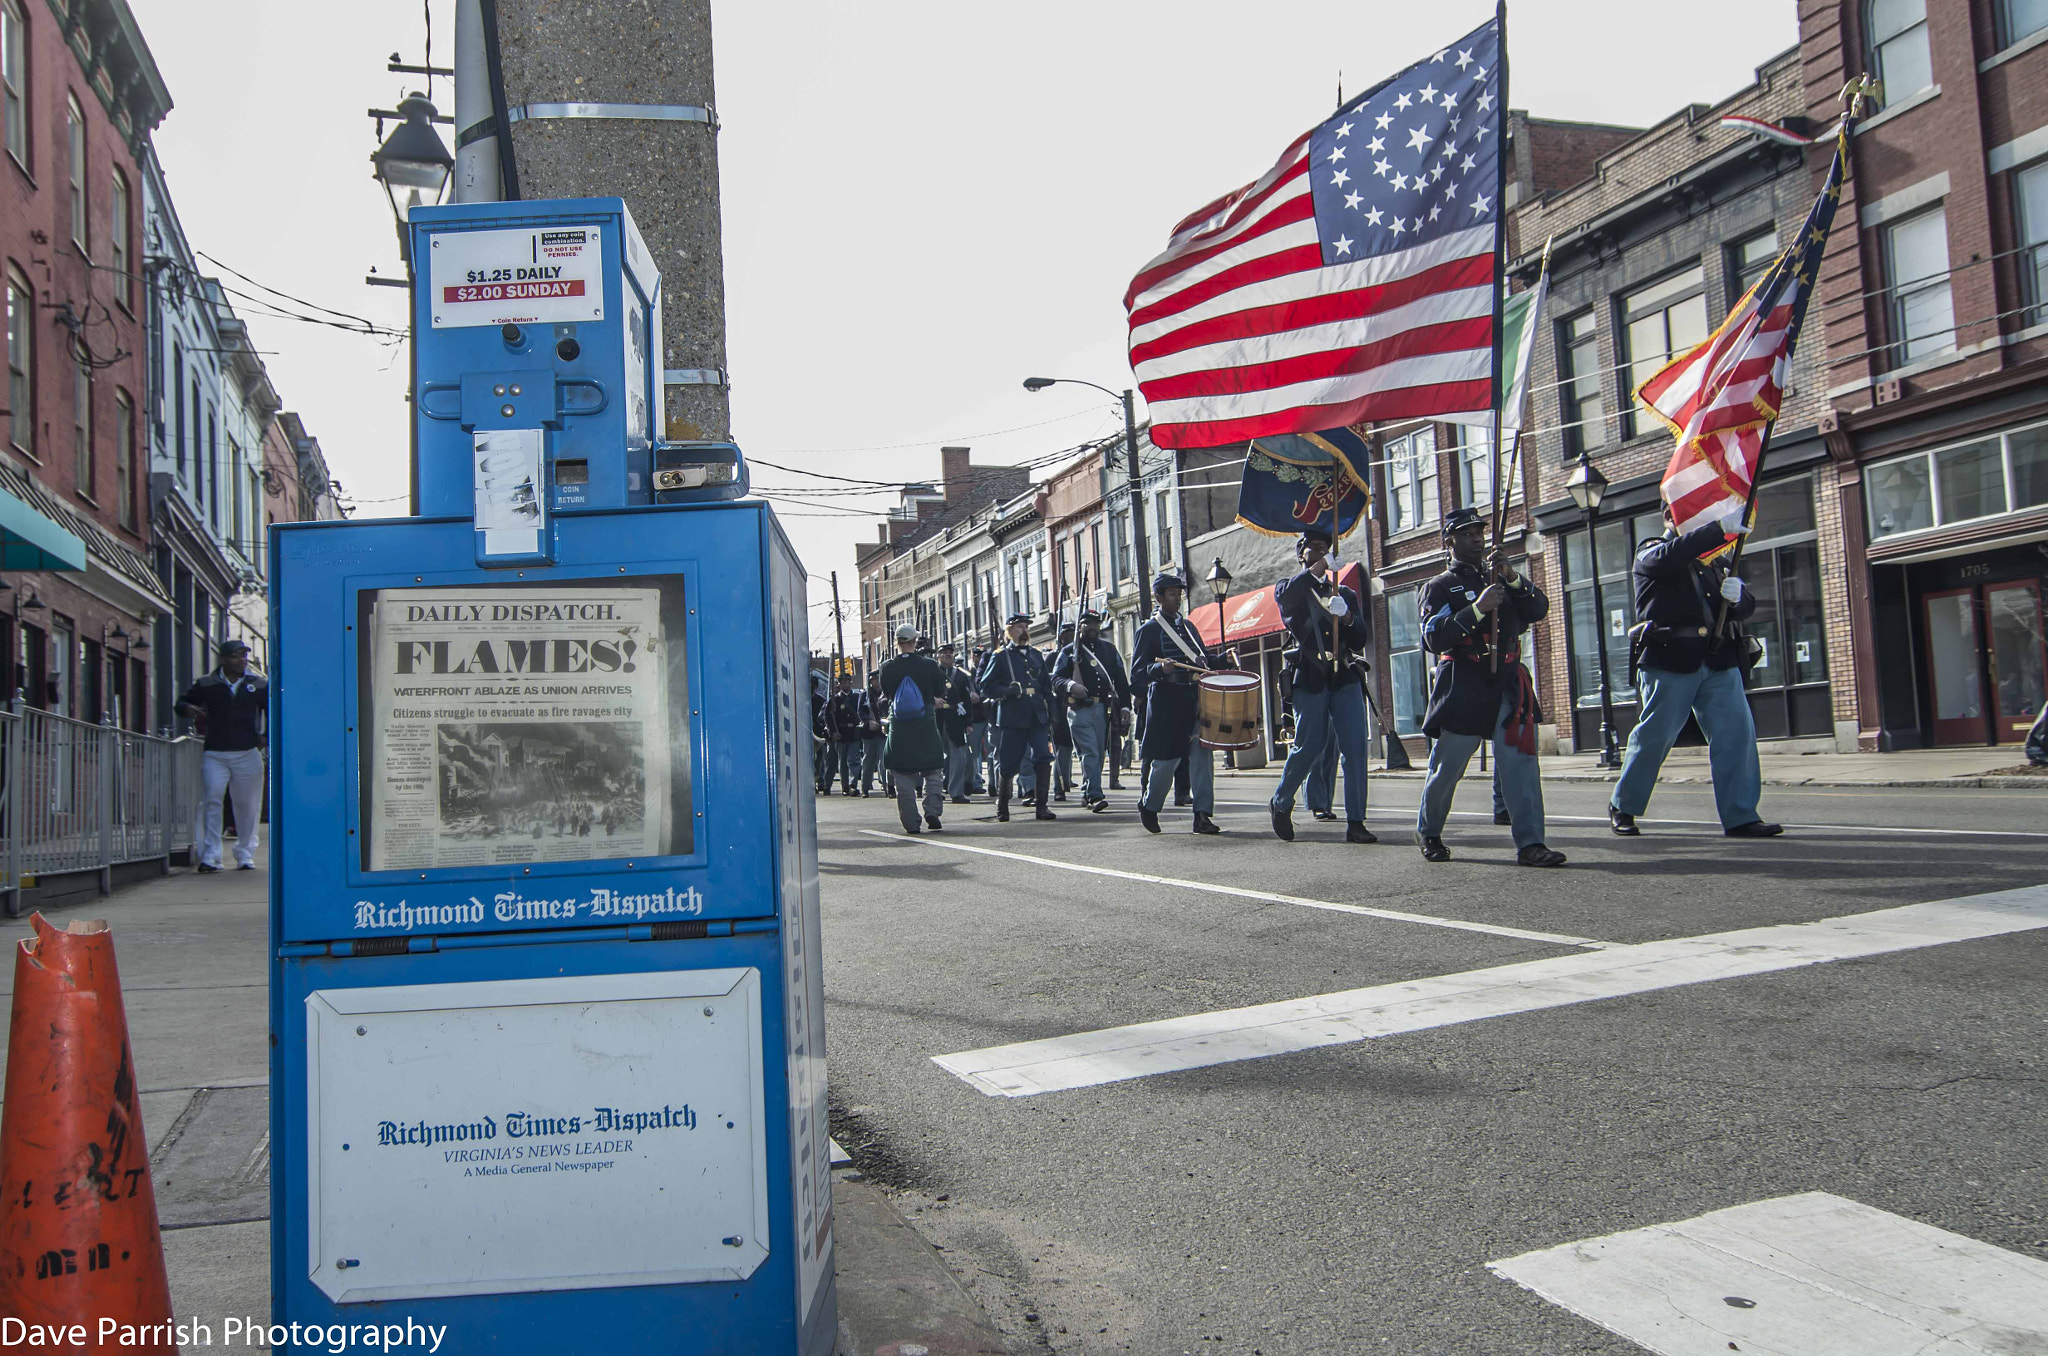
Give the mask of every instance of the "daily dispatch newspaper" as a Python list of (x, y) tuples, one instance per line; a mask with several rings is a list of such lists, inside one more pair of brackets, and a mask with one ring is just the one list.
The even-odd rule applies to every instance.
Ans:
[(372, 785), (367, 869), (385, 870), (659, 855), (672, 851), (669, 711), (659, 589), (620, 587), (535, 589), (477, 586), (383, 590), (371, 608), (370, 732), (361, 774)]

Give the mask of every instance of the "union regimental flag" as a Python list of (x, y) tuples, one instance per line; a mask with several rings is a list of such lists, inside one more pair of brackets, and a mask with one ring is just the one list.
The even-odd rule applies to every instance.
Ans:
[(1778, 416), (1794, 350), (1813, 291), (1827, 237), (1841, 194), (1850, 128), (1846, 120), (1836, 136), (1836, 148), (1824, 186), (1805, 221), (1769, 269), (1707, 340), (1661, 370), (1638, 387), (1635, 398), (1673, 430), (1677, 446), (1662, 478), (1662, 493), (1679, 533), (1747, 508), (1770, 424)]

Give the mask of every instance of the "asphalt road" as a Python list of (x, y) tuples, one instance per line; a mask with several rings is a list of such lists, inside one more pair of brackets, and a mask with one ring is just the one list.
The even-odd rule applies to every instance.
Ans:
[[(1126, 789), (1112, 814), (995, 825), (989, 803), (949, 807), (943, 834), (902, 837), (889, 800), (821, 798), (829, 1048), (836, 1137), (946, 1257), (1004, 1330), (1062, 1352), (1637, 1354), (1642, 1348), (1487, 1271), (1489, 1261), (1800, 1192), (1824, 1191), (2028, 1256), (2048, 1260), (2048, 1075), (2048, 928), (1562, 1005), (1315, 1049), (1018, 1097), (991, 1096), (932, 1063), (935, 1056), (1592, 951), (1508, 934), (1524, 930), (1626, 946), (2048, 884), (2048, 796), (2034, 791), (1765, 789), (1764, 813), (1798, 827), (1774, 842), (1724, 840), (1706, 787), (1663, 786), (1636, 841), (1607, 833), (1600, 785), (1548, 783), (1549, 842), (1573, 859), (1560, 871), (1518, 869), (1478, 782), (1467, 781), (1448, 839), (1455, 861), (1426, 865), (1411, 842), (1417, 781), (1373, 782), (1375, 846), (1354, 846), (1299, 811), (1294, 845), (1272, 838), (1264, 808), (1270, 777), (1219, 779), (1220, 839), (1192, 837), (1179, 810), (1156, 838), (1140, 830)], [(1478, 932), (1054, 867), (961, 847), (1484, 925)]]

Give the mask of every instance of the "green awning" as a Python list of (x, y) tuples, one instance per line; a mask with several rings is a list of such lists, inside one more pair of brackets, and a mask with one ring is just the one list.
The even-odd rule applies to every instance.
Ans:
[(24, 571), (84, 571), (87, 564), (86, 546), (80, 538), (5, 489), (0, 489), (0, 569)]

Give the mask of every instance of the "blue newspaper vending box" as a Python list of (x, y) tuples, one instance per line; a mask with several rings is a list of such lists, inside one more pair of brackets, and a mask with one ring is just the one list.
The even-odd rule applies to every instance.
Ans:
[[(613, 356), (593, 362), (589, 343), (485, 372), (483, 405), (460, 395), (514, 322), (488, 318), (444, 337), (422, 325), (420, 421), (464, 428), (422, 455), (422, 518), (281, 525), (273, 531), (271, 991), (274, 1321), (322, 1326), (414, 1323), (445, 1328), (443, 1353), (612, 1353), (635, 1350), (828, 1356), (836, 1336), (804, 570), (768, 507), (751, 502), (664, 503), (646, 490), (663, 449), (576, 423), (659, 395), (650, 366), (610, 310), (629, 289), (623, 204), (593, 204), (491, 204), (513, 227), (455, 208), (461, 229), (569, 230), (547, 214), (586, 217), (600, 257), (581, 266)], [(531, 435), (542, 522), (480, 528), (486, 461), (508, 431)], [(555, 493), (562, 461), (580, 461), (578, 494)], [(489, 392), (511, 384), (548, 393), (533, 406)], [(440, 219), (414, 213), (415, 249)]]

